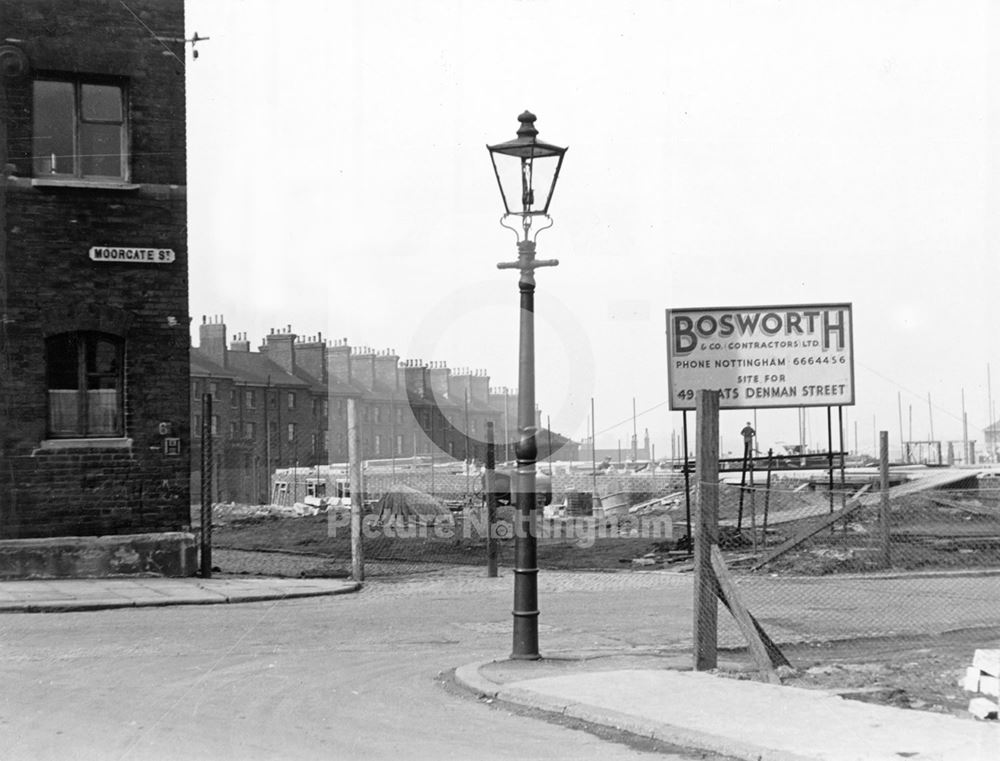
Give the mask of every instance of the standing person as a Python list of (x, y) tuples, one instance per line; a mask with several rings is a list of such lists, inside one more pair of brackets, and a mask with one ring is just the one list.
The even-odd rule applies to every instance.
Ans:
[(749, 421), (741, 431), (744, 442), (744, 456), (748, 456), (752, 454), (754, 450), (753, 444), (756, 432)]

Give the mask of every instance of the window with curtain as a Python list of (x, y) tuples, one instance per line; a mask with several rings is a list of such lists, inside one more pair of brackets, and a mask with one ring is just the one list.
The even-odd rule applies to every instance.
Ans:
[(116, 336), (95, 332), (74, 332), (56, 335), (46, 340), (46, 357), (48, 404), (48, 434), (53, 437), (114, 437), (123, 435), (124, 341)]

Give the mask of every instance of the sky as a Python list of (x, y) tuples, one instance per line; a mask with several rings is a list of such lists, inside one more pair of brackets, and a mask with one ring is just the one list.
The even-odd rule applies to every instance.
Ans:
[[(493, 387), (517, 387), (518, 275), (495, 264), (516, 259), (515, 237), (498, 225), (503, 209), (485, 145), (513, 139), (522, 110), (535, 112), (540, 139), (569, 147), (550, 211), (555, 224), (538, 237), (538, 255), (561, 263), (536, 273), (536, 399), (552, 429), (580, 440), (589, 434), (592, 404), (598, 447), (629, 447), (633, 429), (649, 432), (658, 457), (668, 456), (682, 426), (681, 413), (669, 410), (665, 334), (666, 308), (849, 302), (853, 305), (856, 405), (842, 408), (845, 449), (874, 452), (878, 430), (888, 430), (894, 456), (905, 436), (962, 441), (963, 396), (970, 437), (978, 442), (1000, 400), (1000, 3), (981, 0), (716, 1), (596, 0), (186, 0), (187, 31), (208, 38), (187, 54), (189, 254), (194, 339), (203, 315), (217, 315), (257, 346), (272, 328), (338, 339), (448, 366), (487, 370)], [(722, 451), (740, 448), (739, 429), (753, 419), (762, 449), (800, 440), (796, 409), (722, 412)], [(807, 409), (807, 445), (827, 448), (826, 408)]]

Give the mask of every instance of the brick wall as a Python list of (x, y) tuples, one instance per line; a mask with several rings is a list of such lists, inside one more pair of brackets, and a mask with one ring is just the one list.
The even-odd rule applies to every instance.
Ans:
[[(31, 67), (25, 76), (3, 78), (7, 140), (3, 149), (15, 172), (2, 187), (0, 265), (5, 269), (6, 333), (3, 404), (0, 408), (0, 538), (134, 533), (179, 530), (189, 523), (189, 393), (183, 43), (171, 45), (180, 61), (163, 55), (163, 49), (120, 3), (109, 0), (5, 0), (0, 6), (0, 28), (24, 53)], [(114, 78), (126, 84), (130, 147), (130, 186), (114, 189), (96, 186), (38, 187), (31, 182), (32, 77), (48, 71)], [(110, 448), (76, 439), (72, 444), (47, 438), (46, 338), (64, 331), (99, 330), (125, 339), (124, 398), (124, 435)], [(133, 0), (128, 4), (158, 36), (184, 38), (182, 0)], [(88, 249), (95, 246), (172, 249), (177, 259), (169, 264), (91, 262)], [(181, 441), (181, 455), (166, 455), (159, 423), (166, 423)]]

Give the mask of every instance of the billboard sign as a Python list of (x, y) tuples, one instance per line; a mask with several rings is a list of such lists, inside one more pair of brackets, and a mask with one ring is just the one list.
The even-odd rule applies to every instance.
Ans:
[(828, 304), (674, 309), (666, 311), (666, 325), (670, 410), (694, 410), (697, 390), (719, 389), (721, 409), (854, 405), (853, 321), (851, 303)]

